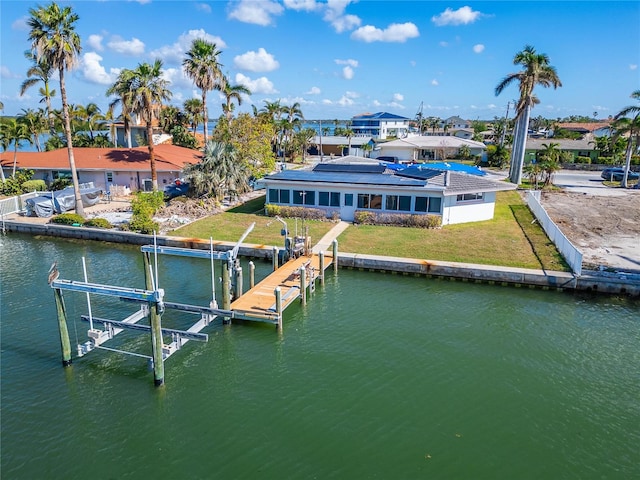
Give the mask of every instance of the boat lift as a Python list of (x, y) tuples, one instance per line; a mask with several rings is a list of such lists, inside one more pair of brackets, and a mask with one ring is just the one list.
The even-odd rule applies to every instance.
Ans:
[[(59, 273), (55, 261), (49, 272), (49, 283), (54, 292), (57, 310), (63, 360), (63, 366), (69, 366), (72, 362), (70, 345), (62, 290), (67, 290), (86, 293), (89, 315), (82, 315), (81, 319), (89, 322), (88, 341), (77, 346), (78, 358), (97, 348), (148, 358), (154, 371), (154, 383), (158, 386), (164, 383), (164, 361), (190, 340), (208, 342), (208, 335), (200, 332), (220, 315), (225, 323), (235, 316), (230, 308), (231, 300), (231, 287), (234, 286), (234, 295), (241, 295), (242, 275), (237, 256), (240, 245), (253, 229), (256, 223), (252, 223), (243, 234), (233, 249), (223, 252), (214, 252), (211, 238), (209, 251), (162, 246), (158, 246), (154, 234), (154, 244), (140, 247), (144, 257), (146, 289), (140, 289), (88, 283), (85, 262), (83, 257), (84, 282), (58, 279)], [(208, 306), (197, 306), (164, 301), (164, 290), (158, 287), (158, 254), (174, 255), (196, 258), (208, 258), (211, 263), (212, 299)], [(117, 298), (121, 300), (141, 304), (139, 310), (121, 321), (92, 317), (90, 294), (104, 295)], [(152, 345), (152, 356), (107, 347), (102, 344), (126, 329), (151, 333)], [(167, 308), (199, 314), (201, 319), (186, 330), (167, 329), (161, 327), (161, 317)], [(222, 260), (223, 309), (218, 308), (215, 297), (215, 260)], [(150, 316), (150, 325), (138, 324), (139, 320)], [(172, 342), (164, 344), (164, 336), (171, 336)], [(94, 322), (101, 324), (105, 329), (95, 328)], [(150, 256), (154, 254), (154, 269)]]

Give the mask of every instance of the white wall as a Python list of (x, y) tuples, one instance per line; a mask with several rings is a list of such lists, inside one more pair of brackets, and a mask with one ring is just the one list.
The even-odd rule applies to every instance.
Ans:
[(489, 220), (493, 219), (496, 195), (495, 192), (485, 192), (482, 200), (462, 202), (458, 203), (456, 199), (457, 195), (449, 196), (445, 198), (443, 213), (443, 225)]

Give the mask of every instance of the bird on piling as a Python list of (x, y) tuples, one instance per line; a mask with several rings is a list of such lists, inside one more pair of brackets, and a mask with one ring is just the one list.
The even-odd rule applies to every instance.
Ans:
[(48, 283), (50, 284), (56, 280), (59, 276), (59, 272), (57, 268), (57, 261), (54, 261), (49, 270), (48, 279)]

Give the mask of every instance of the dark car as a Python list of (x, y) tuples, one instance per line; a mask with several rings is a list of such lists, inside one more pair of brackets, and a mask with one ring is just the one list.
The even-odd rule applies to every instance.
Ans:
[[(625, 169), (620, 167), (610, 167), (612, 168), (607, 168), (602, 171), (601, 176), (602, 179), (612, 181), (621, 181), (624, 175)], [(629, 170), (627, 180), (638, 180), (640, 176), (640, 173)]]
[(179, 196), (186, 195), (189, 189), (189, 183), (180, 180), (176, 180), (164, 188), (164, 196), (166, 200), (168, 200)]

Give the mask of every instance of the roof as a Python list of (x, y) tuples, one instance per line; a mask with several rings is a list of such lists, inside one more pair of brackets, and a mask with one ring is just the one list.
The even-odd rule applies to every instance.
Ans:
[(307, 170), (287, 170), (263, 178), (267, 184), (271, 181), (319, 182), (322, 183), (339, 183), (363, 185), (392, 186), (421, 187), (426, 186), (426, 181), (418, 179), (405, 178), (390, 174), (376, 173), (357, 173), (335, 172), (319, 172)]
[[(144, 147), (111, 149), (105, 148), (74, 148), (73, 152), (77, 170), (150, 171), (148, 147)], [(203, 154), (199, 151), (173, 145), (161, 144), (154, 147), (157, 171), (181, 171), (187, 163), (193, 164), (198, 162)], [(45, 152), (17, 152), (17, 167), (22, 169), (45, 170), (69, 170), (68, 152), (66, 148)], [(13, 152), (0, 153), (0, 164), (5, 168), (13, 168)]]
[(313, 172), (335, 172), (358, 173), (382, 173), (386, 170), (386, 166), (380, 165), (363, 163), (359, 164), (320, 163), (313, 168)]
[(390, 148), (413, 148), (422, 149), (445, 148), (459, 148), (465, 145), (474, 148), (487, 149), (484, 143), (453, 136), (443, 136), (425, 135), (423, 136), (412, 136), (380, 144), (381, 149)]
[(599, 129), (605, 128), (609, 128), (610, 126), (609, 122), (568, 122), (566, 123), (559, 123), (556, 125), (560, 128), (567, 130), (571, 130), (581, 132), (592, 132)]
[(357, 115), (352, 117), (352, 120), (365, 120), (369, 119), (378, 120), (409, 120), (409, 118), (393, 114), (386, 112), (379, 112), (375, 113), (365, 113)]
[(542, 150), (546, 148), (542, 145), (558, 144), (558, 149), (563, 150), (579, 150), (583, 151), (594, 150), (595, 145), (592, 140), (586, 138), (578, 139), (554, 139), (556, 138), (538, 139), (528, 138), (525, 149), (528, 150)]
[(372, 141), (372, 136), (354, 136), (350, 139), (345, 136), (322, 136), (321, 138), (318, 136), (314, 136), (311, 143), (318, 145), (321, 143), (325, 146), (334, 145), (344, 145), (346, 148), (350, 143), (352, 147), (354, 147), (363, 145)]

